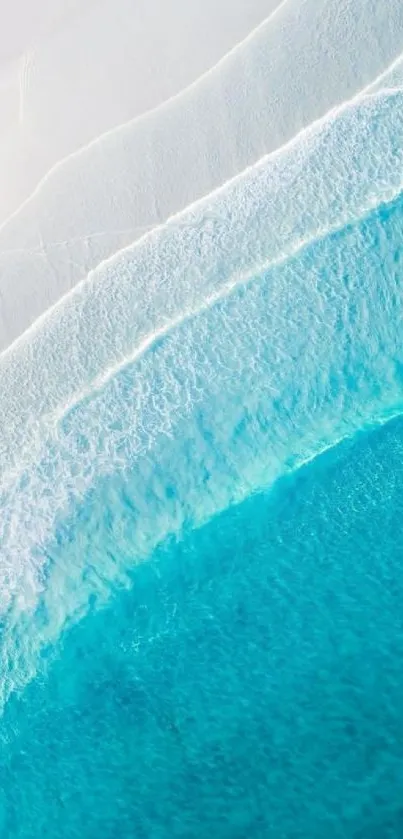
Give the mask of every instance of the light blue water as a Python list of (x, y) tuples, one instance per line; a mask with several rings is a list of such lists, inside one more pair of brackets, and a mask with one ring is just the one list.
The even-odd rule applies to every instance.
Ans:
[[(116, 591), (107, 609), (93, 611), (61, 639), (41, 674), (18, 699), (10, 700), (0, 725), (2, 835), (9, 837), (257, 837), (401, 837), (403, 829), (402, 789), (403, 779), (403, 583), (401, 529), (403, 510), (403, 420), (398, 420), (334, 449), (280, 484), (274, 492), (253, 497), (178, 541), (168, 542), (132, 572), (130, 591)], [(83, 516), (82, 529), (94, 526)]]
[(403, 486), (402, 200), (400, 167), (403, 141), (400, 92), (348, 108), (312, 140), (257, 168), (209, 203), (164, 228), (74, 293), (15, 353), (1, 359), (0, 376), (6, 406), (0, 440), (5, 469), (0, 478), (0, 835), (7, 839), (125, 837), (160, 839), (202, 837), (396, 839), (403, 835), (403, 713), (403, 589), (401, 533)]

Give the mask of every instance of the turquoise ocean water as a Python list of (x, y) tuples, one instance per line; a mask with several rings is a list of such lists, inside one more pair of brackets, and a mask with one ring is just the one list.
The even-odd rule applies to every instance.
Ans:
[[(272, 261), (265, 259), (293, 229), (276, 193), (261, 212), (273, 176), (262, 169), (208, 206), (158, 239), (159, 267), (179, 263), (170, 241), (198, 243), (182, 270), (191, 291), (205, 280), (211, 295), (179, 316), (182, 291), (169, 287), (166, 322), (152, 310), (170, 276), (169, 270), (135, 310), (128, 292), (141, 260), (133, 255), (121, 296), (112, 295), (120, 273), (106, 277), (110, 306), (126, 303), (127, 319), (119, 332), (117, 314), (112, 315), (114, 348), (124, 361), (58, 412), (26, 427), (1, 479), (0, 836), (9, 839), (121, 837), (125, 839), (231, 839), (398, 839), (403, 836), (403, 547), (403, 379), (402, 308), (403, 204), (398, 178), (403, 135), (401, 100), (393, 95), (372, 102), (345, 114), (338, 127), (326, 130), (308, 160), (320, 183), (324, 154), (335, 161), (339, 174), (312, 206), (300, 198), (301, 176), (308, 168), (297, 160), (286, 189), (301, 227), (294, 246)], [(74, 361), (96, 365), (96, 350), (106, 342), (108, 311), (90, 348), (84, 346), (90, 302), (86, 301), (74, 335), (69, 335)], [(363, 149), (353, 151), (354, 166), (330, 147), (335, 137), (352, 138), (352, 121)], [(124, 354), (140, 318), (155, 331), (140, 353)], [(238, 223), (251, 250), (235, 252), (230, 234)], [(1, 437), (4, 460), (14, 438), (8, 425)], [(42, 362), (35, 335), (25, 354)], [(223, 285), (239, 262), (243, 269), (236, 282)], [(264, 220), (278, 213), (278, 228), (267, 231)], [(38, 384), (38, 404), (46, 404), (47, 388)], [(153, 240), (146, 240), (146, 258), (153, 261)], [(241, 208), (236, 224), (231, 215), (236, 197)], [(330, 214), (316, 225), (316, 206)], [(92, 294), (103, 306), (101, 280)]]
[(169, 541), (132, 572), (132, 588), (114, 594), (107, 608), (91, 612), (61, 640), (42, 673), (18, 698), (9, 701), (1, 722), (1, 812), (3, 836), (246, 837), (401, 837), (403, 828), (402, 790), (403, 778), (403, 588), (401, 530), (403, 511), (403, 422), (399, 419), (339, 446), (278, 485), (273, 493), (256, 495), (178, 540)]

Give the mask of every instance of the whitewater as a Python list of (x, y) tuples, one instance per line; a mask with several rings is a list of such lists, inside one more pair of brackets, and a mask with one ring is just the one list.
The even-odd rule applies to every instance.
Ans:
[[(117, 583), (124, 585), (133, 562), (146, 558), (169, 533), (179, 532), (186, 522), (196, 526), (355, 431), (399, 413), (402, 401), (401, 300), (398, 266), (402, 226), (402, 92), (383, 91), (346, 104), (210, 196), (106, 261), (1, 356), (2, 532), (2, 611), (9, 616), (3, 642), (2, 700), (34, 675), (40, 651), (55, 641), (67, 623), (83, 615), (95, 591), (102, 603)], [(73, 543), (67, 566), (51, 561), (55, 531), (74, 514), (74, 509), (107, 478), (125, 482), (133, 513), (130, 556), (115, 547), (118, 563), (100, 551), (96, 578), (84, 566), (82, 545)]]

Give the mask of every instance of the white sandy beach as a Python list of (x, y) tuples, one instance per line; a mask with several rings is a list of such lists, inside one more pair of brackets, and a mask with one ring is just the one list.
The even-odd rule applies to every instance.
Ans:
[(2, 127), (0, 151), (0, 217), (1, 221), (20, 204), (51, 166), (100, 134), (158, 105), (196, 79), (265, 17), (278, 0), (253, 0), (247, 3), (234, 3), (229, 14), (228, 0), (208, 0), (191, 4), (183, 0), (173, 0), (168, 4), (161, 0), (142, 0), (135, 4), (128, 0), (88, 0), (80, 3), (75, 0), (60, 0), (55, 4), (42, 0), (38, 10), (27, 0), (19, 1), (16, 8), (7, 13), (7, 26), (1, 31), (4, 42), (0, 47), (0, 118)]
[(94, 2), (41, 4), (41, 17), (28, 18), (20, 6), (13, 19), (12, 33), (1, 49), (0, 104), (3, 128), (0, 149), (0, 351), (7, 347), (103, 260), (243, 171), (263, 156), (280, 147), (308, 125), (370, 85), (400, 85), (399, 57), (403, 49), (403, 8), (399, 0), (376, 2), (369, 0), (256, 0), (252, 3), (192, 3), (176, 0), (168, 7), (160, 0), (137, 5), (135, 13), (129, 0)]

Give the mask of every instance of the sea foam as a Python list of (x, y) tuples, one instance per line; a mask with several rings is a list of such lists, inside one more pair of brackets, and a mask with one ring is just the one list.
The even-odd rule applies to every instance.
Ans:
[[(101, 602), (116, 584), (123, 584), (133, 562), (144, 559), (167, 534), (200, 523), (367, 424), (385, 419), (401, 411), (402, 387), (400, 248), (402, 237), (402, 94), (397, 91), (366, 98), (343, 108), (274, 155), (267, 157), (224, 189), (175, 218), (102, 266), (0, 358), (0, 382), (3, 394), (1, 440), (4, 467), (1, 479), (2, 519), (2, 608), (9, 613), (2, 648), (3, 661), (14, 662), (13, 668), (4, 665), (3, 698), (34, 674), (38, 654), (71, 621), (82, 615), (95, 592)], [(92, 510), (108, 509), (110, 498), (121, 493), (130, 500), (131, 520), (115, 520), (110, 551), (102, 550), (102, 564), (97, 564), (97, 537), (92, 534), (92, 569), (82, 559), (88, 555), (65, 522), (73, 521), (82, 503), (90, 497)], [(53, 561), (56, 534), (71, 541), (68, 565)], [(132, 537), (129, 554), (123, 544), (128, 526)]]

